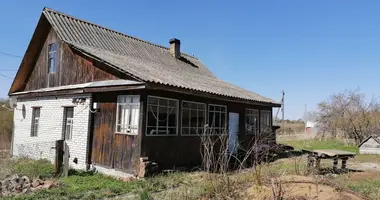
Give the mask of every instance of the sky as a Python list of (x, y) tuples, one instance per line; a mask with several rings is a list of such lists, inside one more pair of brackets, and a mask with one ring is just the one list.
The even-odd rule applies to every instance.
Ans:
[[(43, 8), (48, 7), (74, 16), (160, 45), (169, 46), (169, 39), (174, 37), (181, 40), (181, 51), (194, 55), (207, 65), (215, 75), (224, 80), (267, 97), (280, 101), (281, 91), (285, 90), (285, 119), (298, 119), (303, 117), (306, 104), (308, 112), (316, 110), (318, 102), (326, 100), (331, 94), (341, 92), (347, 89), (360, 89), (367, 97), (380, 96), (380, 77), (380, 1), (374, 0), (361, 1), (353, 0), (327, 0), (311, 1), (299, 0), (231, 1), (193, 0), (189, 1), (145, 0), (132, 1), (122, 0), (101, 1), (97, 0), (32, 0), (2, 1), (0, 9), (0, 52), (23, 56), (31, 38)], [(19, 57), (12, 57), (0, 53), (0, 97), (7, 97), (8, 91), (21, 61)]]

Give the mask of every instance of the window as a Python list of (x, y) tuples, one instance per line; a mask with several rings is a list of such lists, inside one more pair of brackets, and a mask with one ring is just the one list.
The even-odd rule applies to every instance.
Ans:
[(39, 107), (35, 107), (33, 108), (32, 109), (32, 114), (31, 131), (31, 137), (37, 137), (38, 135), (39, 122), (40, 116), (40, 109)]
[(158, 97), (148, 96), (147, 111), (147, 130), (146, 135), (177, 135), (178, 115), (178, 100)]
[(260, 110), (260, 126), (261, 132), (271, 132), (270, 127), (271, 129), (271, 111), (267, 110)]
[(136, 95), (120, 95), (118, 96), (117, 105), (117, 113), (116, 120), (117, 118), (116, 131), (118, 133), (136, 135), (138, 134), (139, 117), (140, 103), (140, 96)]
[(257, 134), (257, 133), (259, 126), (259, 120), (258, 122), (259, 115), (259, 111), (255, 109), (246, 109), (245, 116), (245, 120), (246, 120), (245, 124), (246, 128), (246, 134)]
[(208, 121), (210, 129), (211, 127), (212, 134), (221, 134), (227, 130), (225, 130), (226, 126), (226, 112), (227, 114), (226, 106), (216, 105), (209, 104), (208, 117)]
[(64, 120), (63, 127), (64, 139), (67, 140), (71, 140), (72, 138), (73, 122), (74, 112), (74, 108), (72, 107), (65, 107), (64, 110)]
[(56, 45), (57, 44), (53, 43), (48, 46), (48, 73), (55, 73), (56, 71)]
[(184, 135), (196, 135), (201, 134), (203, 133), (206, 119), (206, 105), (202, 103), (190, 102), (186, 101), (182, 101), (182, 130), (181, 134)]

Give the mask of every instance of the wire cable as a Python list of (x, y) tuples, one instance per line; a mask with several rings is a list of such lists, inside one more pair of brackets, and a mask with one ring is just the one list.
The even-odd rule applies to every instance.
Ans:
[(12, 80), (14, 79), (2, 73), (0, 73), (1, 76), (8, 78)]
[(0, 50), (0, 54), (5, 55), (11, 57), (19, 58), (23, 58), (24, 57), (20, 56), (8, 53), (1, 51)]

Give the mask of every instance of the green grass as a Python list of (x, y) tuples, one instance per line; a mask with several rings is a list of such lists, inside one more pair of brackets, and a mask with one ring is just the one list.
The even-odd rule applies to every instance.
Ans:
[(356, 153), (358, 153), (358, 149), (357, 146), (352, 145), (348, 145), (340, 141), (332, 140), (301, 140), (297, 141), (284, 141), (280, 143), (286, 144), (292, 146), (297, 149), (313, 150), (318, 149), (334, 149), (348, 151)]
[(0, 159), (0, 179), (2, 179), (9, 175), (13, 175), (16, 174), (20, 176), (27, 176), (32, 179), (37, 178), (48, 178), (52, 177), (53, 173), (53, 166), (50, 162), (50, 161), (45, 159), (37, 160), (33, 160), (25, 158), (21, 158), (16, 160), (12, 159)]
[(367, 179), (369, 180), (355, 181), (348, 181), (348, 184), (347, 182), (346, 186), (354, 191), (359, 192), (364, 195), (370, 199), (379, 199), (380, 197), (380, 179)]
[(98, 174), (92, 175), (74, 175), (70, 176), (57, 180), (58, 186), (54, 188), (50, 189), (43, 189), (31, 194), (11, 197), (5, 199), (12, 199), (16, 200), (21, 199), (31, 200), (44, 199), (97, 199), (101, 198), (114, 196), (122, 194), (131, 193), (133, 191), (138, 192), (141, 187), (141, 181), (124, 182), (104, 175)]

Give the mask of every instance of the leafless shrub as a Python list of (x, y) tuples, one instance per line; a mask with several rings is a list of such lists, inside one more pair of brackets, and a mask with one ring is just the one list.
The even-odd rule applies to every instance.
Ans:
[(380, 124), (378, 123), (380, 119), (380, 105), (377, 99), (373, 98), (368, 101), (365, 98), (364, 94), (360, 93), (359, 90), (347, 90), (346, 92), (331, 95), (329, 99), (318, 104), (318, 110), (317, 123), (322, 133), (329, 132), (335, 138), (339, 136), (340, 133), (343, 138), (355, 139), (356, 144), (359, 144), (366, 136), (379, 134), (380, 128)]
[(231, 170), (235, 170), (239, 171), (247, 167), (253, 166), (252, 167), (254, 181), (261, 186), (263, 183), (262, 169), (264, 168), (263, 162), (270, 159), (270, 153), (272, 149), (272, 146), (275, 142), (275, 137), (270, 130), (261, 130), (261, 131), (251, 135), (252, 139), (250, 141), (243, 143), (237, 143), (236, 151), (231, 153), (231, 145), (234, 146), (229, 139), (228, 131), (224, 130), (221, 134), (216, 134), (211, 128), (205, 128), (205, 132), (199, 135), (201, 142), (201, 153), (204, 169), (208, 174), (206, 178), (209, 183), (209, 194), (215, 199), (233, 199), (237, 198), (239, 194), (237, 188), (236, 180), (231, 179), (230, 174)]

